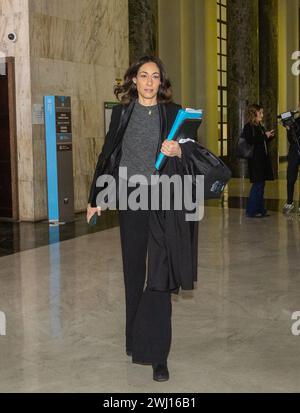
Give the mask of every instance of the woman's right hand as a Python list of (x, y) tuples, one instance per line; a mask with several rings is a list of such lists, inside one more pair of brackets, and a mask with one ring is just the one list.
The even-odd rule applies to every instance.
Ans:
[(266, 134), (267, 138), (270, 139), (274, 137), (275, 135), (275, 130), (270, 130), (272, 131), (267, 131)]
[(87, 218), (87, 223), (89, 223), (89, 222), (94, 215), (96, 213), (97, 213), (99, 217), (101, 214), (101, 208), (99, 207), (91, 207), (90, 203), (89, 205), (88, 203), (87, 209), (86, 220)]

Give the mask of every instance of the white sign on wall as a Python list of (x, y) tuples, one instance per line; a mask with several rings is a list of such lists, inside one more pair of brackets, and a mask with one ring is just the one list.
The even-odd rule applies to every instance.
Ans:
[(119, 104), (117, 103), (119, 102), (104, 102), (104, 109), (105, 113), (104, 117), (105, 129), (105, 136), (108, 132), (109, 128), (111, 119), (112, 111), (113, 107)]
[(0, 50), (0, 75), (5, 76), (6, 74), (6, 65), (5, 61), (6, 53)]
[(5, 336), (6, 334), (6, 317), (4, 312), (0, 311), (0, 336)]
[(44, 118), (44, 108), (43, 104), (33, 104), (32, 111), (32, 124), (35, 125), (42, 125), (45, 123)]

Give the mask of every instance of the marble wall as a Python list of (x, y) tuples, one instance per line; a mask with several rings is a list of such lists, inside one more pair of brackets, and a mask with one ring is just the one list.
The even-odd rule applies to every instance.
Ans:
[(259, 0), (259, 57), (260, 97), (259, 102), (264, 108), (264, 123), (267, 130), (275, 129), (275, 137), (269, 144), (269, 151), (272, 162), (272, 166), (275, 177), (278, 177), (278, 130), (277, 126), (278, 102), (278, 86), (279, 86), (278, 71), (278, 0)]
[(146, 55), (158, 55), (158, 0), (128, 0), (129, 12), (129, 54), (131, 63)]
[(227, 73), (228, 95), (228, 116), (229, 158), (230, 166), (234, 177), (243, 177), (246, 173), (246, 162), (237, 158), (237, 153), (236, 149), (238, 140), (244, 124), (245, 124), (245, 112), (248, 105), (252, 103), (259, 102), (259, 34), (258, 30), (259, 24), (259, 5), (258, 0), (244, 1), (241, 8), (241, 0), (227, 0), (228, 31), (227, 38), (228, 42), (227, 53)]
[[(128, 65), (128, 5), (126, 0), (29, 0), (30, 44), (32, 91), (32, 104), (42, 103), (43, 96), (48, 94), (67, 95), (72, 97), (74, 185), (75, 197), (75, 210), (80, 211), (86, 208), (89, 188), (96, 161), (104, 139), (104, 101), (114, 101), (113, 88), (116, 78), (122, 77)], [(44, 151), (44, 127), (37, 125), (33, 125), (33, 144), (34, 162), (38, 172), (34, 175), (35, 204), (36, 208), (35, 219), (44, 218), (46, 211), (46, 183)]]
[[(29, 22), (28, 0), (1, 0), (0, 5), (0, 51), (2, 56), (11, 56), (15, 58), (16, 96), (17, 105), (16, 110), (17, 134), (19, 203), (20, 217), (30, 218), (34, 219), (34, 191), (33, 178), (34, 172), (32, 130), (31, 119), (31, 87), (30, 64)], [(18, 40), (14, 43), (8, 40), (7, 35), (11, 32), (16, 32), (18, 36)]]
[[(7, 55), (16, 57), (17, 99), (20, 201), (20, 219), (25, 220), (39, 220), (47, 217), (45, 146), (44, 125), (32, 125), (32, 109), (34, 104), (43, 104), (43, 95), (69, 95), (72, 99), (73, 152), (75, 204), (75, 210), (80, 211), (86, 208), (89, 187), (97, 158), (104, 139), (104, 102), (114, 100), (113, 89), (116, 78), (122, 77), (129, 64), (128, 29), (128, 0), (0, 0), (0, 50), (7, 48)], [(4, 43), (7, 31), (15, 29), (18, 33), (19, 41), (14, 44)]]

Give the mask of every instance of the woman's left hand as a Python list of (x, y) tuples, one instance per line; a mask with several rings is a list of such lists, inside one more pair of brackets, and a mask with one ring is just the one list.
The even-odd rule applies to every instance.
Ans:
[(169, 157), (173, 157), (177, 156), (177, 157), (181, 158), (182, 155), (181, 148), (178, 142), (170, 140), (172, 141), (165, 140), (162, 145), (161, 150), (161, 152), (165, 155)]

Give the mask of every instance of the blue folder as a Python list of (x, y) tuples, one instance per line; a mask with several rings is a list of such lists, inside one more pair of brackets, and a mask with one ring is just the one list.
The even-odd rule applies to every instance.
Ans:
[[(202, 121), (203, 115), (203, 110), (184, 109), (180, 109), (174, 122), (170, 132), (166, 140), (172, 140), (180, 134), (183, 133), (184, 137), (194, 138), (197, 136), (186, 136), (187, 132), (184, 133), (184, 125), (190, 124), (190, 122), (194, 122), (196, 129), (194, 127), (194, 132), (195, 134)], [(160, 153), (157, 159), (155, 166), (156, 170), (160, 170), (164, 162), (167, 157), (162, 153)], [(187, 130), (191, 128), (187, 128)]]

